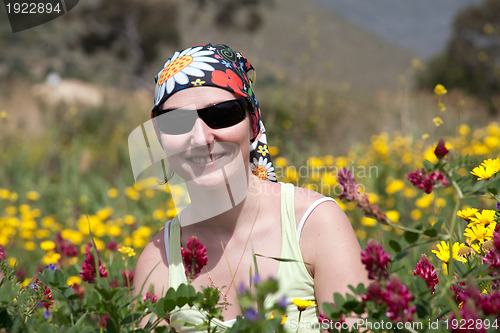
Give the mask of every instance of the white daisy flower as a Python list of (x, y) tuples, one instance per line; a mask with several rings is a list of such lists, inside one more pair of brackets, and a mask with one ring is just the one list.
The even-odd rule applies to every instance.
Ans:
[(267, 162), (267, 158), (263, 158), (261, 155), (258, 160), (254, 156), (252, 164), (251, 162), (252, 173), (258, 177), (265, 180), (266, 179), (273, 181), (277, 180), (276, 179), (276, 176), (271, 162)]
[(200, 77), (204, 77), (206, 73), (203, 71), (213, 71), (216, 69), (208, 63), (219, 63), (217, 59), (205, 56), (215, 53), (212, 51), (206, 50), (200, 51), (203, 47), (199, 46), (194, 48), (189, 48), (181, 52), (177, 52), (166, 62), (162, 71), (158, 75), (158, 81), (155, 90), (155, 105), (159, 103), (165, 93), (170, 94), (175, 87), (176, 83), (184, 85), (190, 82), (189, 76)]

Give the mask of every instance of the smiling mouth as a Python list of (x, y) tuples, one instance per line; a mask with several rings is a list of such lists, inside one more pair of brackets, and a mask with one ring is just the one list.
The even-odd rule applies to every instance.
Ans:
[(221, 154), (214, 154), (209, 156), (203, 157), (191, 157), (187, 159), (189, 161), (198, 164), (208, 164), (217, 160), (225, 156), (225, 154), (223, 153)]

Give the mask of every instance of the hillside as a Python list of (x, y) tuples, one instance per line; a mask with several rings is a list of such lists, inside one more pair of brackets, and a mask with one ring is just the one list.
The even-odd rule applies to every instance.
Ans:
[(211, 41), (224, 42), (245, 53), (256, 67), (258, 80), (285, 77), (287, 82), (295, 84), (305, 81), (338, 86), (349, 84), (355, 89), (361, 89), (367, 92), (382, 89), (393, 89), (397, 84), (397, 77), (407, 69), (414, 55), (407, 51), (351, 23), (343, 18), (311, 1), (295, 0), (273, 0), (274, 4), (266, 9), (263, 26), (253, 35), (232, 31), (214, 31), (209, 28), (209, 15), (199, 15), (193, 24), (193, 11), (185, 6), (181, 7), (180, 29), (183, 33), (182, 45), (193, 45)]

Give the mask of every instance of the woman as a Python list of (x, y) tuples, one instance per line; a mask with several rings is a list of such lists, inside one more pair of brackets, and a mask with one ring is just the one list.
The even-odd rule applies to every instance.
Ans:
[[(155, 103), (152, 115), (159, 140), (168, 157), (169, 169), (185, 181), (192, 202), (159, 232), (144, 250), (138, 261), (133, 284), (138, 292), (144, 284), (143, 293), (153, 286), (155, 295), (162, 296), (167, 290), (187, 281), (179, 248), (195, 235), (207, 248), (208, 264), (191, 283), (197, 290), (202, 286), (213, 286), (220, 290), (222, 302), (226, 304), (222, 313), (226, 322), (214, 322), (221, 329), (230, 327), (233, 319), (242, 314), (237, 302), (237, 292), (234, 285), (248, 285), (249, 270), (253, 265), (252, 251), (264, 256), (295, 259), (295, 262), (282, 262), (258, 257), (260, 278), (275, 277), (280, 281), (280, 293), (270, 303), (282, 297), (315, 300), (319, 304), (332, 301), (333, 292), (347, 293), (349, 285), (367, 281), (367, 275), (360, 258), (360, 248), (349, 221), (334, 200), (312, 191), (276, 182), (267, 152), (265, 132), (249, 74), (254, 69), (244, 56), (224, 45), (207, 44), (177, 52), (170, 58), (156, 78)], [(204, 315), (196, 310), (181, 310), (171, 314), (170, 322), (193, 321), (200, 324)], [(317, 309), (311, 307), (302, 313), (301, 322), (313, 324), (317, 319)], [(287, 309), (289, 316), (284, 326), (297, 324), (298, 311), (295, 305), (290, 304)], [(194, 330), (179, 323), (175, 330), (182, 332)]]

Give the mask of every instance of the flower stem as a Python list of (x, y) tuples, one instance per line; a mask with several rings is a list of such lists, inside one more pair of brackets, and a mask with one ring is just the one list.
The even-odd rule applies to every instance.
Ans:
[(299, 311), (299, 314), (297, 328), (296, 333), (298, 333), (300, 325), (302, 311)]

